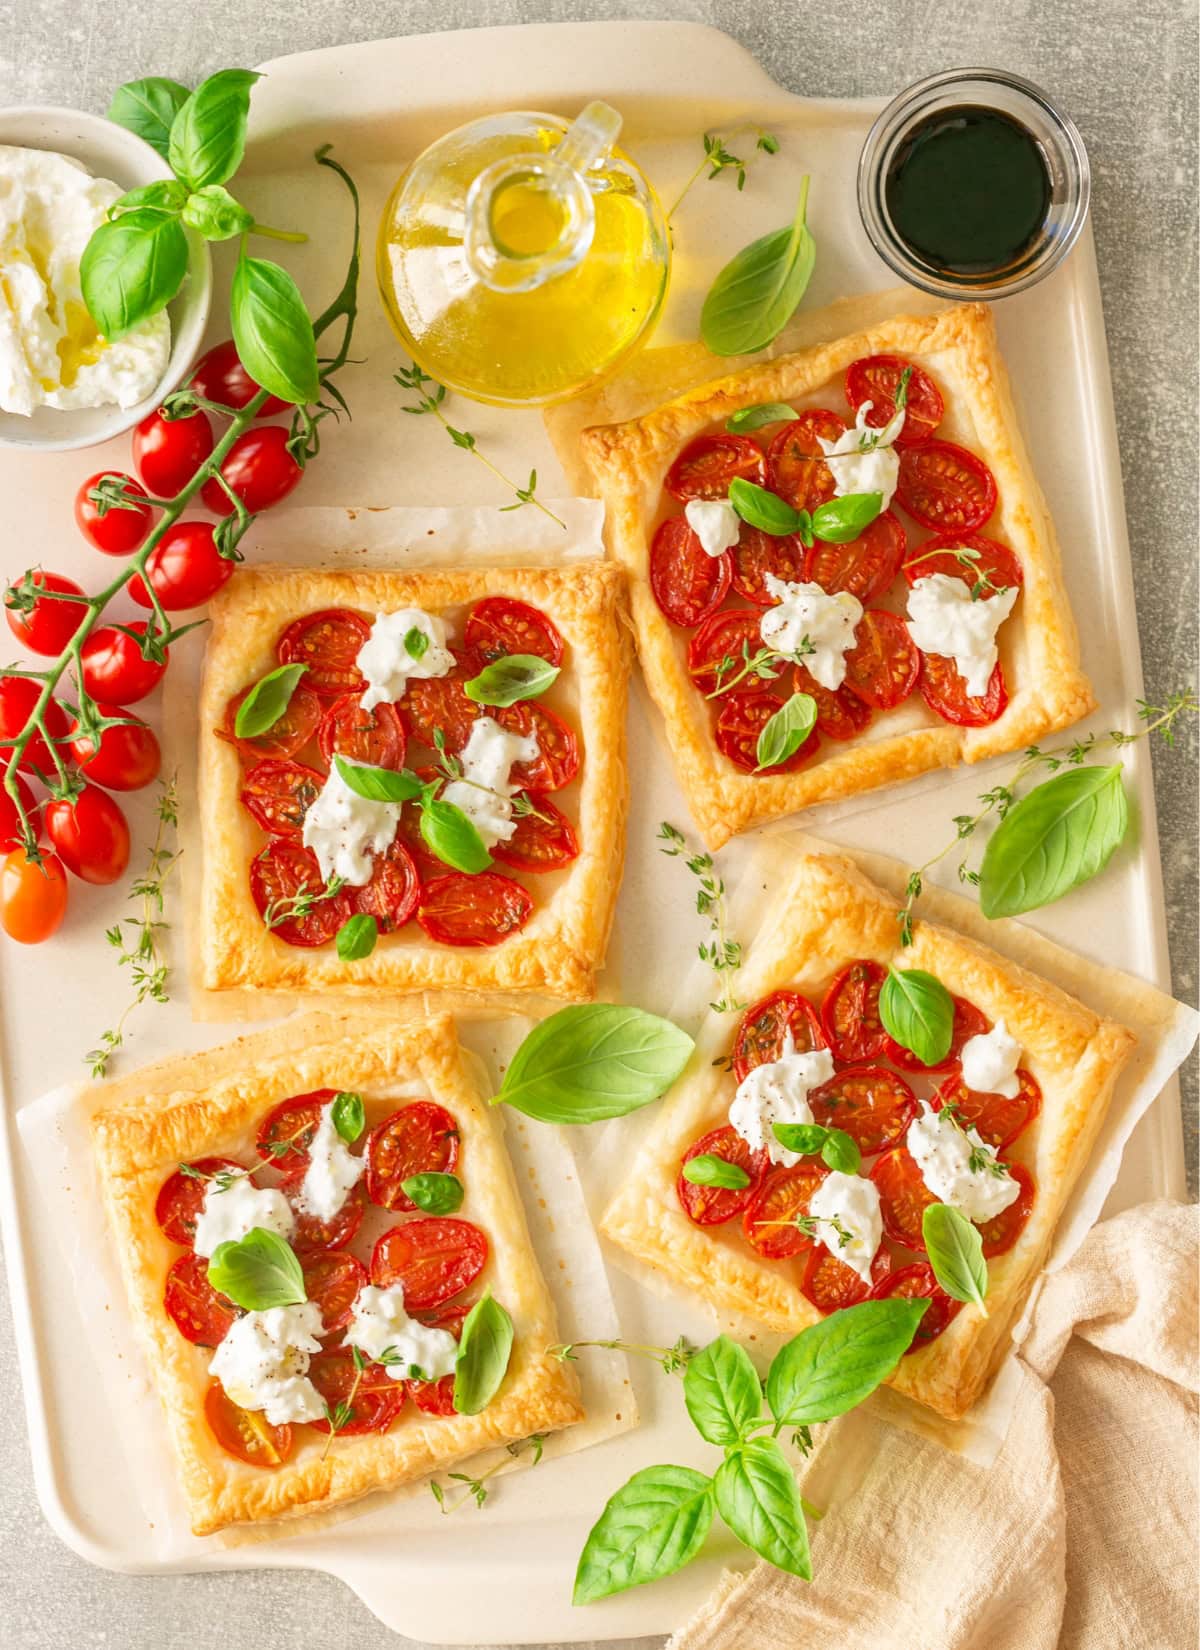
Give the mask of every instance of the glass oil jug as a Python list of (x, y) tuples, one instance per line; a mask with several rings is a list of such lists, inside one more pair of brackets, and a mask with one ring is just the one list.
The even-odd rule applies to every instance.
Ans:
[(504, 405), (531, 405), (565, 398), (611, 373), (648, 336), (665, 300), (670, 264), (669, 238), (658, 198), (640, 170), (615, 145), (622, 118), (605, 103), (592, 102), (571, 125), (556, 116), (525, 112), (483, 117), (451, 132), (426, 149), (399, 180), (383, 213), (377, 247), (377, 279), (389, 318), (407, 352), (432, 377), (474, 399)]

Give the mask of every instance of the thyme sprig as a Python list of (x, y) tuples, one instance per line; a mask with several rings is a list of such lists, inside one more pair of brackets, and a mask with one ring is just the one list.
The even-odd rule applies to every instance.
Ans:
[(970, 587), (971, 600), (977, 601), (987, 594), (1004, 594), (1009, 586), (996, 584), (986, 572), (980, 570), (977, 565), (983, 555), (979, 550), (968, 546), (960, 546), (952, 550), (940, 549), (923, 554), (903, 563), (903, 570), (907, 571), (929, 560), (951, 554), (957, 564), (976, 576)]
[[(707, 171), (710, 182), (725, 172), (731, 170), (736, 174), (738, 192), (744, 189), (748, 166), (758, 152), (775, 155), (781, 147), (778, 138), (764, 128), (746, 123), (731, 130), (723, 136), (719, 131), (707, 132), (702, 135), (703, 157), (685, 183), (666, 216), (669, 225), (695, 183)], [(755, 136), (754, 150), (746, 160), (729, 150), (728, 144), (750, 134)]]
[(685, 1337), (680, 1336), (670, 1348), (629, 1342), (620, 1339), (602, 1340), (581, 1340), (547, 1347), (547, 1355), (561, 1362), (576, 1360), (580, 1348), (597, 1348), (621, 1351), (649, 1358), (669, 1374), (682, 1373), (699, 1349)]
[[(429, 1480), (429, 1487), (443, 1514), (450, 1515), (472, 1501), (481, 1510), (489, 1498), (488, 1481), (508, 1463), (501, 1459), (479, 1476), (458, 1472), (447, 1474), (449, 1483), (463, 1484), (465, 1488), (455, 1501), (447, 1498), (454, 1492), (434, 1479)], [(528, 1449), (532, 1451), (531, 1467), (537, 1466), (542, 1459), (546, 1434), (537, 1432), (526, 1438), (512, 1441), (505, 1446), (506, 1453), (513, 1459), (519, 1458)]]
[(799, 665), (816, 651), (808, 636), (803, 636), (796, 650), (788, 651), (765, 646), (751, 653), (749, 642), (743, 641), (740, 658), (726, 653), (715, 667), (716, 687), (705, 696), (710, 700), (724, 696), (749, 676), (761, 680), (775, 680), (781, 673), (782, 666)]
[(353, 1402), (361, 1383), (365, 1366), (364, 1357), (357, 1346), (350, 1346), (350, 1351), (355, 1370), (355, 1376), (346, 1397), (331, 1408), (327, 1401), (323, 1404), (324, 1414), (330, 1429), (320, 1459), (325, 1460), (336, 1437), (354, 1418)]
[(522, 791), (511, 797), (496, 789), (466, 776), (461, 761), (446, 750), (444, 732), (440, 728), (434, 730), (434, 743), (437, 756), (437, 766), (446, 781), (464, 784), (498, 800), (511, 803), (516, 818), (531, 816), (547, 824), (553, 824), (553, 820), (535, 807), (527, 792)]
[(269, 901), (263, 910), (262, 919), (269, 932), (289, 921), (303, 921), (317, 905), (336, 897), (344, 886), (344, 879), (334, 875), (322, 890), (302, 889), (295, 895)]
[(668, 822), (661, 822), (657, 839), (664, 845), (659, 850), (669, 857), (682, 857), (688, 869), (697, 880), (696, 908), (699, 915), (710, 918), (710, 939), (699, 944), (698, 955), (713, 971), (721, 995), (709, 1005), (715, 1013), (738, 1012), (746, 1005), (734, 997), (730, 978), (739, 969), (742, 959), (742, 946), (728, 934), (727, 894), (723, 879), (716, 873), (712, 856), (707, 853), (691, 853), (684, 834)]

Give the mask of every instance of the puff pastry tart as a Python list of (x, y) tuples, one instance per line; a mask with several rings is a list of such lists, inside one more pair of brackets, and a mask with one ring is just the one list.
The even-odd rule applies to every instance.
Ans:
[[(201, 705), (200, 801), (204, 854), (200, 983), (211, 990), (509, 989), (588, 997), (605, 952), (622, 857), (625, 803), (623, 574), (614, 565), (591, 563), (556, 569), (476, 569), (352, 573), (250, 568), (214, 599)], [(401, 771), (476, 830), (471, 870), (441, 858), (421, 800), (376, 800), (350, 790), (338, 762)], [(285, 707), (265, 729), (237, 718), (250, 693), (273, 672), (271, 707), (290, 689)], [(376, 943), (368, 954), (343, 956), (336, 937), (354, 915), (373, 918)], [(506, 671), (551, 675), (532, 691)]]
[[(413, 1028), (364, 1021), (322, 1038), (310, 1022), (294, 1022), (294, 1053), (265, 1052), (262, 1037), (154, 1069), (138, 1105), (99, 1112), (93, 1130), (100, 1175), (135, 1323), (162, 1401), (194, 1532), (205, 1535), (230, 1525), (291, 1518), (427, 1475), (481, 1449), (570, 1425), (582, 1417), (576, 1377), (544, 1352), (556, 1339), (553, 1307), (537, 1265), (497, 1127), (463, 1063), (451, 1020), (436, 1016)], [(209, 1271), (253, 1229), (276, 1234), (300, 1263), (305, 1300), (245, 1311), (216, 1289)], [(500, 1386), (477, 1413), (456, 1412), (456, 1345), (469, 1311), (486, 1290), (508, 1312), (514, 1331), (511, 1356)], [(423, 1214), (409, 1195), (415, 1175), (439, 1189), (451, 1214)]]
[[(1021, 437), (989, 309), (966, 304), (931, 317), (897, 317), (863, 332), (758, 365), (693, 391), (633, 421), (584, 430), (582, 454), (607, 508), (612, 548), (632, 573), (632, 603), (640, 657), (695, 820), (712, 849), (753, 824), (946, 766), (1016, 749), (1094, 709), (1066, 596), (1053, 528)], [(759, 737), (770, 718), (796, 692), (816, 700), (816, 724), (802, 743), (764, 767)], [(848, 495), (879, 492), (883, 511), (851, 540), (821, 507)], [(774, 495), (772, 531), (738, 515), (728, 495), (737, 479)], [(811, 517), (798, 532), (787, 530), (788, 513)]]
[[(916, 1341), (890, 1381), (899, 1391), (952, 1418), (969, 1410), (1006, 1348), (1010, 1324), (1046, 1254), (1056, 1223), (1084, 1165), (1135, 1037), (1047, 983), (948, 929), (918, 922), (911, 947), (898, 952), (894, 902), (844, 859), (804, 856), (749, 953), (738, 987), (751, 1004), (713, 1063), (695, 1064), (668, 1098), (652, 1135), (601, 1225), (606, 1236), (720, 1311), (742, 1313), (773, 1331), (795, 1332), (826, 1314), (869, 1297), (901, 1293), (931, 1300)], [(889, 964), (933, 974), (954, 997), (953, 1037), (945, 1059), (933, 1069), (890, 1038), (879, 1019), (879, 992)], [(988, 1270), (987, 1315), (942, 1293), (924, 1251), (923, 1213), (932, 1202), (950, 1202), (978, 1226)], [(848, 1166), (833, 1168), (801, 1137), (782, 1131), (806, 1151), (786, 1149), (775, 1125), (814, 1124), (843, 1131), (858, 1147)], [(703, 1174), (687, 1167), (703, 1157)]]

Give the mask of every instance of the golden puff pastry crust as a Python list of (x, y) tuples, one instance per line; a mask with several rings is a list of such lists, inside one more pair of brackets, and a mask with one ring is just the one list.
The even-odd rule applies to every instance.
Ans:
[[(1021, 1065), (1037, 1079), (1043, 1094), (1042, 1113), (1002, 1155), (1029, 1168), (1037, 1189), (1030, 1218), (1010, 1251), (989, 1261), (988, 1317), (966, 1305), (937, 1340), (903, 1359), (889, 1385), (947, 1417), (959, 1418), (973, 1405), (1008, 1347), (1010, 1327), (1048, 1251), (1055, 1225), (1087, 1161), (1120, 1072), (1137, 1042), (1132, 1031), (1100, 1017), (1052, 984), (949, 928), (917, 921), (911, 946), (900, 953), (895, 902), (848, 859), (804, 852), (750, 949), (738, 982), (739, 996), (751, 1003), (782, 987), (797, 989), (818, 1005), (835, 972), (858, 957), (928, 971), (995, 1021), (1003, 1018), (1022, 1048)], [(607, 1238), (720, 1311), (736, 1311), (776, 1332), (796, 1333), (821, 1317), (801, 1291), (795, 1263), (762, 1258), (742, 1237), (740, 1220), (704, 1229), (692, 1223), (679, 1204), (675, 1186), (683, 1154), (702, 1134), (726, 1121), (735, 1079), (712, 1058), (726, 1054), (733, 1030), (710, 1021), (691, 1066), (673, 1090), (625, 1185), (603, 1215), (600, 1229)]]
[[(204, 861), (200, 901), (199, 986), (210, 991), (231, 990), (369, 994), (438, 990), (539, 992), (566, 999), (590, 998), (607, 946), (623, 857), (627, 788), (625, 726), (628, 656), (624, 574), (612, 563), (590, 562), (554, 568), (474, 568), (351, 572), (263, 567), (246, 568), (212, 602), (200, 711), (199, 802)], [(275, 644), (288, 622), (318, 609), (343, 606), (370, 613), (414, 605), (447, 617), (459, 638), (468, 607), (485, 596), (512, 596), (538, 606), (555, 623), (568, 645), (562, 673), (546, 704), (562, 710), (578, 734), (583, 759), (579, 779), (557, 800), (576, 822), (580, 854), (567, 868), (532, 879), (535, 911), (524, 928), (494, 947), (468, 948), (443, 945), (427, 937), (413, 922), (398, 934), (381, 936), (369, 958), (342, 962), (332, 944), (314, 950), (290, 946), (265, 929), (249, 891), (248, 864), (266, 841), (238, 801), (241, 771), (237, 749), (218, 735), (230, 698), (276, 664)]]
[[(96, 1113), (92, 1127), (99, 1176), (137, 1333), (158, 1391), (195, 1534), (298, 1517), (435, 1473), (489, 1447), (572, 1425), (584, 1417), (576, 1375), (545, 1351), (558, 1340), (554, 1308), (535, 1256), (496, 1117), (468, 1073), (450, 1017), (439, 1015), (403, 1023), (350, 1014), (292, 1019), (282, 1027), (212, 1051), (163, 1062), (145, 1073), (146, 1088), (127, 1078), (114, 1093), (120, 1102)], [(497, 1397), (479, 1415), (429, 1416), (408, 1404), (386, 1433), (327, 1438), (309, 1427), (297, 1427), (293, 1453), (278, 1469), (262, 1470), (229, 1456), (212, 1437), (203, 1413), (211, 1351), (186, 1342), (163, 1310), (165, 1272), (182, 1251), (161, 1233), (154, 1215), (157, 1191), (179, 1162), (217, 1154), (254, 1162), (254, 1131), (266, 1111), (283, 1099), (323, 1087), (357, 1090), (366, 1100), (369, 1126), (414, 1097), (432, 1097), (456, 1118), (462, 1138), (460, 1173), (466, 1194), (460, 1214), (486, 1232), (490, 1256), (475, 1288), (489, 1288), (511, 1315), (516, 1333), (511, 1363)]]
[[(990, 309), (982, 304), (966, 304), (931, 315), (898, 315), (855, 333), (753, 366), (690, 391), (638, 419), (583, 430), (580, 448), (596, 491), (606, 502), (609, 545), (631, 574), (631, 602), (639, 654), (650, 691), (664, 717), (666, 736), (693, 816), (710, 849), (755, 824), (941, 768), (1024, 747), (1050, 731), (1072, 724), (1096, 707), (1089, 682), (1080, 667), (1078, 639), (1063, 582), (1056, 535), (1021, 435)], [(1011, 545), (1022, 565), (1025, 584), (1014, 614), (999, 631), (999, 650), (1012, 697), (999, 719), (985, 727), (959, 728), (910, 700), (901, 714), (904, 726), (888, 733), (892, 715), (879, 718), (868, 735), (840, 745), (825, 740), (812, 762), (795, 773), (752, 775), (739, 770), (716, 749), (708, 706), (686, 672), (687, 635), (664, 617), (648, 579), (649, 545), (660, 515), (664, 476), (684, 445), (746, 405), (775, 401), (818, 406), (840, 392), (842, 375), (854, 360), (873, 353), (895, 353), (926, 367), (943, 390), (947, 409), (937, 436), (963, 444), (986, 460), (995, 477), (1000, 497), (984, 532)]]

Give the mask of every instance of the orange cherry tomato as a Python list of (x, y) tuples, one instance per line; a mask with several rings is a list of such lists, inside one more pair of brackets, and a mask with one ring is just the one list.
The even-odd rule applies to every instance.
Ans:
[(28, 859), (23, 848), (15, 848), (8, 853), (0, 864), (0, 924), (9, 937), (23, 944), (37, 944), (50, 937), (60, 925), (65, 914), (68, 896), (66, 874), (62, 863), (55, 854), (43, 854), (40, 864)]

